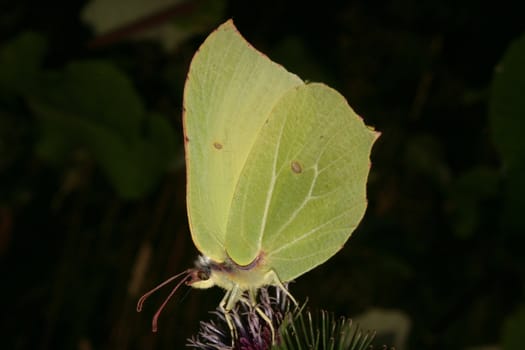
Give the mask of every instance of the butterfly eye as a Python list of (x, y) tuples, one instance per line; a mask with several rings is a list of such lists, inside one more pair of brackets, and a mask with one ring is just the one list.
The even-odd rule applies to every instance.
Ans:
[(200, 281), (204, 281), (209, 279), (210, 277), (210, 272), (207, 270), (201, 269), (197, 271), (197, 276)]

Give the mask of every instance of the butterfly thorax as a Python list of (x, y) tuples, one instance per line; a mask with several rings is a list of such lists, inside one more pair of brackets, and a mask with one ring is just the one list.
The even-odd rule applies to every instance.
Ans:
[(235, 287), (242, 290), (257, 289), (264, 286), (275, 284), (275, 276), (264, 262), (264, 256), (261, 252), (253, 262), (245, 266), (238, 265), (228, 257), (224, 262), (216, 262), (205, 256), (200, 256), (195, 265), (195, 267), (192, 271), (192, 278), (187, 284), (195, 288), (206, 289), (214, 286), (218, 286), (226, 290), (230, 290)]

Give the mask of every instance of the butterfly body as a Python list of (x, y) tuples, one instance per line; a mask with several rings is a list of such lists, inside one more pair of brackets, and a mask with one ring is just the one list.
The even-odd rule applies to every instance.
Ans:
[(264, 262), (264, 255), (260, 254), (253, 262), (245, 266), (241, 266), (237, 264), (228, 257), (223, 263), (214, 262), (210, 258), (203, 256), (199, 256), (196, 265), (194, 274), (198, 277), (193, 278), (187, 284), (194, 288), (205, 289), (217, 286), (226, 290), (230, 290), (236, 288), (243, 292), (250, 290), (256, 290), (264, 286), (276, 284), (275, 277), (270, 268)]

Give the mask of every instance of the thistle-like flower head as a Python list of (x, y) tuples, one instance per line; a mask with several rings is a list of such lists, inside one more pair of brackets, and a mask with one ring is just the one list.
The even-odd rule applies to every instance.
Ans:
[[(259, 290), (258, 305), (252, 305), (245, 297), (226, 315), (220, 310), (213, 311), (214, 319), (206, 322), (201, 322), (199, 333), (194, 337), (188, 340), (188, 346), (202, 350), (281, 350), (325, 349), (358, 350), (373, 349), (371, 345), (376, 332), (367, 331), (363, 332), (359, 327), (344, 317), (336, 318), (333, 314), (323, 311), (312, 313), (304, 308), (296, 307), (284, 291), (276, 287), (267, 287)], [(236, 331), (232, 333), (227, 318), (228, 316)], [(272, 334), (272, 326), (275, 333), (274, 338)], [(235, 339), (231, 338), (235, 333)]]
[[(214, 319), (207, 322), (201, 322), (199, 333), (194, 337), (188, 340), (188, 346), (198, 349), (205, 350), (268, 350), (272, 348), (272, 326), (275, 333), (274, 343), (279, 344), (280, 340), (280, 336), (278, 330), (285, 316), (290, 310), (290, 300), (284, 291), (277, 287), (268, 287), (260, 289), (258, 297), (258, 303), (254, 305), (248, 301), (248, 298), (243, 298), (226, 316), (223, 311), (217, 310), (213, 312)], [(230, 318), (235, 328), (235, 335), (236, 339), (232, 339), (232, 333), (226, 317)], [(271, 320), (271, 325), (267, 322)], [(261, 315), (262, 312), (266, 318)]]

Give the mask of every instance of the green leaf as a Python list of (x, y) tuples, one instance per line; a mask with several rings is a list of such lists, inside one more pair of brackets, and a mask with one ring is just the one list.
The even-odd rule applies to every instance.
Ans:
[[(138, 1), (116, 0), (90, 0), (82, 11), (81, 16), (84, 22), (91, 26), (96, 33), (102, 36), (107, 33), (116, 32), (134, 23), (141, 29), (134, 33), (123, 33), (118, 39), (128, 39), (140, 41), (147, 39), (159, 42), (167, 49), (174, 49), (190, 37), (207, 31), (222, 19), (226, 6), (226, 0), (203, 0), (197, 1), (173, 0), (168, 3), (164, 0), (158, 1)], [(168, 21), (157, 18), (169, 13), (173, 19)], [(158, 19), (151, 21), (151, 17)], [(120, 16), (114, 16), (116, 12)]]
[(272, 347), (273, 350), (333, 349), (346, 350), (361, 350), (370, 349), (370, 346), (375, 337), (375, 333), (371, 331), (363, 331), (349, 319), (342, 317), (336, 319), (334, 315), (323, 310), (317, 313), (313, 314), (309, 311), (305, 311), (301, 309), (293, 313), (287, 313), (283, 322), (279, 330), (281, 337), (281, 343)]
[(469, 238), (479, 226), (481, 219), (481, 204), (483, 201), (496, 196), (500, 189), (500, 174), (495, 170), (485, 167), (478, 167), (472, 169), (461, 175), (450, 185), (449, 192), (449, 210), (452, 215), (452, 220), (456, 235), (461, 238)]
[(48, 74), (42, 85), (43, 90), (41, 94), (47, 102), (65, 112), (70, 112), (86, 120), (111, 129), (119, 133), (126, 141), (132, 141), (139, 137), (141, 124), (145, 113), (141, 98), (137, 93), (128, 77), (118, 70), (110, 63), (102, 61), (85, 61), (71, 63), (61, 72), (52, 72)]
[(522, 350), (525, 343), (525, 306), (522, 305), (512, 314), (508, 317), (504, 323), (502, 331), (502, 350)]
[(3, 46), (0, 50), (0, 98), (5, 98), (5, 95), (11, 96), (17, 94), (28, 93), (34, 86), (40, 72), (40, 68), (47, 48), (47, 43), (44, 37), (36, 33), (28, 32), (20, 35)]
[(511, 168), (523, 163), (525, 160), (525, 140), (523, 137), (523, 122), (525, 119), (525, 99), (523, 95), (525, 88), (525, 35), (524, 35), (512, 43), (504, 55), (502, 61), (497, 65), (493, 79), (489, 110), (492, 137), (502, 156), (507, 166)]
[(57, 163), (63, 163), (72, 151), (78, 148), (86, 149), (99, 165), (119, 194), (125, 198), (137, 198), (149, 192), (173, 163), (176, 147), (174, 143), (175, 136), (172, 128), (164, 117), (154, 114), (146, 115), (139, 97), (126, 76), (106, 62), (78, 62), (69, 65), (63, 72), (55, 72), (48, 74), (42, 86), (46, 89), (43, 97), (30, 99), (30, 107), (39, 118), (40, 128), (40, 137), (36, 146), (38, 155)]
[(493, 79), (489, 110), (490, 124), (492, 137), (502, 157), (507, 188), (507, 198), (504, 211), (504, 229), (522, 233), (525, 228), (525, 223), (522, 218), (522, 210), (525, 206), (525, 139), (523, 135), (523, 125), (525, 118), (525, 99), (523, 95), (525, 88), (525, 34), (512, 43), (504, 55), (502, 60), (496, 68)]

